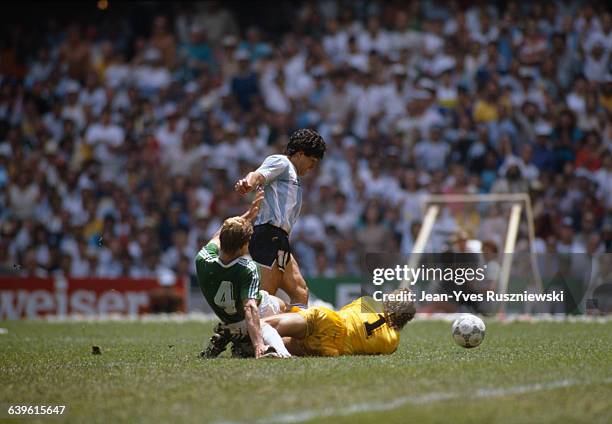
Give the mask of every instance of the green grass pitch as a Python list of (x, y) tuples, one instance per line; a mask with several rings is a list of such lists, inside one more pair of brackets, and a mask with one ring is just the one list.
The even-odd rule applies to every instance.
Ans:
[[(366, 423), (506, 422), (511, 423), (608, 422), (612, 416), (612, 322), (602, 323), (542, 322), (533, 324), (488, 322), (485, 342), (476, 349), (464, 349), (454, 344), (450, 335), (450, 322), (421, 322), (409, 323), (403, 333), (400, 348), (391, 356), (324, 358), (299, 358), (288, 360), (199, 359), (198, 355), (214, 324), (192, 321), (188, 322), (102, 322), (94, 323), (0, 322), (9, 331), (0, 337), (0, 422), (20, 422), (130, 423), (134, 422), (289, 423), (301, 422)], [(38, 416), (16, 419), (7, 417), (8, 405), (67, 405), (63, 417)], [(102, 355), (91, 355), (92, 345), (100, 346)]]

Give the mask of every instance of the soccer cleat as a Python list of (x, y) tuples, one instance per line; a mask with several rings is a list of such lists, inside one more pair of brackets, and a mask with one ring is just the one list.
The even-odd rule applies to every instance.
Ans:
[(282, 359), (282, 355), (281, 355), (278, 353), (276, 351), (272, 346), (269, 346), (266, 352), (261, 356), (257, 359), (269, 358), (267, 359)]
[(230, 331), (226, 328), (222, 327), (221, 324), (218, 324), (214, 331), (212, 336), (207, 347), (200, 354), (200, 358), (214, 358), (218, 356), (225, 350), (227, 345), (231, 340), (231, 336)]
[(232, 341), (232, 346), (231, 350), (233, 358), (254, 358), (254, 350), (251, 342), (250, 337), (246, 336), (246, 337), (237, 338)]

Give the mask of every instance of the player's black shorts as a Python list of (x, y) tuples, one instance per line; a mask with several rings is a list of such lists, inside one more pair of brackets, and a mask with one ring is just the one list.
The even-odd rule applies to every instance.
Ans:
[(286, 264), (290, 261), (291, 250), (288, 235), (283, 229), (269, 224), (254, 225), (254, 231), (249, 243), (249, 252), (253, 260), (258, 263), (267, 267), (272, 267), (275, 260), (280, 270), (284, 273)]

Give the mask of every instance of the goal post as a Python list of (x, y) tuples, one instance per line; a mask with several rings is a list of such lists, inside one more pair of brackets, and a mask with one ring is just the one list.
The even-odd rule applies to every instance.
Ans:
[[(409, 257), (408, 266), (412, 268), (416, 268), (431, 236), (442, 207), (449, 204), (474, 203), (502, 203), (510, 205), (510, 215), (504, 243), (503, 245), (501, 269), (499, 279), (499, 287), (501, 292), (505, 294), (507, 290), (515, 247), (518, 236), (520, 220), (524, 210), (526, 216), (531, 268), (534, 276), (535, 283), (538, 289), (542, 290), (543, 286), (537, 263), (535, 252), (535, 235), (534, 216), (530, 199), (527, 193), (511, 193), (507, 194), (495, 193), (493, 194), (440, 194), (429, 195), (425, 201), (424, 206), (425, 211), (422, 224)], [(410, 280), (404, 280), (401, 285), (404, 289), (410, 284)], [(505, 311), (505, 306), (502, 302), (500, 313)]]

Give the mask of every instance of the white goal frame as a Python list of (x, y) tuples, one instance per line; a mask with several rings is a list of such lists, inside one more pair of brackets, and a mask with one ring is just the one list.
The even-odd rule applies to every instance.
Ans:
[[(511, 203), (510, 216), (503, 251), (499, 252), (503, 255), (499, 280), (501, 293), (505, 294), (507, 291), (514, 251), (516, 243), (521, 215), (524, 208), (528, 226), (528, 236), (531, 262), (531, 266), (537, 288), (541, 291), (543, 286), (535, 255), (535, 232), (533, 211), (530, 198), (527, 193), (512, 193), (508, 194), (467, 194), (429, 195), (425, 202), (425, 213), (421, 227), (409, 258), (409, 268), (416, 268), (424, 249), (431, 234), (437, 217), (440, 211), (440, 205), (456, 203)], [(406, 280), (400, 286), (406, 288), (410, 282)], [(502, 302), (500, 313), (505, 312), (505, 304)]]

